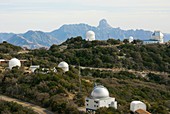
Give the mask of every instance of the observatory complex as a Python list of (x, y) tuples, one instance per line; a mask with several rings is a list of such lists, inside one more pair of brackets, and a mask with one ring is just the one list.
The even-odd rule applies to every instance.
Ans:
[(86, 41), (91, 41), (95, 40), (95, 33), (92, 31), (88, 31), (86, 34)]
[(102, 107), (115, 107), (113, 108), (117, 109), (117, 101), (115, 101), (115, 98), (109, 97), (109, 93), (107, 89), (108, 88), (103, 87), (105, 86), (99, 85), (97, 87), (96, 85), (91, 93), (91, 96), (90, 97), (86, 97), (85, 102), (86, 112), (94, 112), (98, 109)]
[(68, 63), (67, 63), (63, 61), (59, 63), (58, 66), (60, 68), (65, 72), (69, 71), (69, 67)]
[(154, 31), (154, 32), (151, 37), (151, 39), (147, 40), (143, 40), (143, 44), (150, 44), (157, 43), (161, 44), (164, 43), (164, 36), (162, 32), (158, 31)]

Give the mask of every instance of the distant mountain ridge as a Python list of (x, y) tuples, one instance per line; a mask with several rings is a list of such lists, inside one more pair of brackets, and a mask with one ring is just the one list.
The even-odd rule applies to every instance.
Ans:
[(16, 34), (13, 33), (0, 33), (0, 42), (5, 41), (12, 37), (12, 36)]
[[(46, 47), (48, 48), (49, 47), (53, 44), (58, 44), (62, 42), (63, 42), (69, 38), (78, 36), (82, 36), (84, 38), (87, 31), (91, 30), (95, 32), (97, 41), (98, 40), (106, 40), (109, 38), (119, 39), (122, 40), (131, 36), (132, 36), (136, 39), (144, 40), (145, 39), (150, 39), (151, 37), (152, 32), (141, 29), (133, 30), (123, 30), (119, 28), (114, 28), (108, 24), (107, 20), (103, 19), (102, 19), (97, 27), (91, 26), (87, 24), (79, 23), (81, 24), (70, 24), (61, 26), (60, 28), (55, 30), (51, 32), (33, 31), (31, 31), (31, 30), (27, 32), (22, 34), (6, 33), (0, 33), (0, 42), (5, 41), (18, 46), (26, 47), (31, 49), (35, 48)], [(166, 41), (170, 40), (170, 34), (165, 34), (165, 41)]]
[[(82, 36), (84, 39), (85, 37), (86, 32), (90, 30), (94, 31), (96, 35), (96, 39), (99, 40), (107, 40), (109, 38), (113, 38), (122, 40), (131, 36), (132, 36), (136, 39), (140, 39), (142, 40), (146, 39), (150, 39), (153, 32), (144, 30), (143, 29), (131, 30), (123, 30), (119, 28), (114, 28), (109, 25), (105, 19), (102, 19), (97, 27), (91, 26), (87, 24), (76, 24), (64, 25), (58, 29), (51, 32), (49, 34), (53, 36), (53, 37), (57, 37), (59, 41), (64, 41), (68, 38), (78, 36)], [(165, 37), (166, 41), (169, 40), (170, 40), (170, 34), (166, 34)]]
[(15, 45), (23, 47), (26, 47), (30, 49), (45, 47), (47, 48), (51, 46), (52, 44), (56, 44), (58, 43), (57, 39), (43, 32), (39, 31), (29, 31), (23, 34), (15, 34), (10, 38), (6, 41), (8, 42)]

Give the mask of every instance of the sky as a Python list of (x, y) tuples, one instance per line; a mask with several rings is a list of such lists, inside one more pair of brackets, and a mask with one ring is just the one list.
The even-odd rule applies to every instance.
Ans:
[(98, 26), (99, 21), (102, 19), (106, 19), (111, 26), (115, 28), (119, 27), (126, 30), (129, 29), (142, 29), (154, 31), (155, 30), (159, 30), (165, 33), (170, 33), (170, 0), (0, 0), (0, 32), (8, 32), (21, 33), (25, 32), (29, 30), (39, 30), (47, 32), (57, 29), (64, 24), (74, 24), (85, 23), (94, 26)]

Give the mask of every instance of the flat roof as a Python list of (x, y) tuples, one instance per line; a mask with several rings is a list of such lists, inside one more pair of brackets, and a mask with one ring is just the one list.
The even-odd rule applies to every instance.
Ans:
[(147, 111), (142, 109), (139, 109), (135, 111), (137, 114), (151, 114), (151, 113)]
[(160, 41), (155, 39), (154, 39), (151, 39), (147, 40), (141, 40), (144, 41)]

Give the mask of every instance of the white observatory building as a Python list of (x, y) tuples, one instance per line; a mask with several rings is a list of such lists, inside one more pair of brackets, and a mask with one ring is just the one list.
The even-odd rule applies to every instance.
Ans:
[(158, 40), (159, 43), (164, 43), (164, 36), (162, 32), (158, 31), (154, 31), (154, 33), (152, 35), (152, 39)]
[(134, 41), (134, 39), (131, 35), (128, 40), (129, 40), (129, 44), (130, 43)]
[(17, 66), (20, 67), (21, 67), (21, 63), (20, 60), (19, 60), (16, 58), (11, 58), (13, 59), (9, 60), (9, 69), (12, 70), (12, 68)]
[(138, 101), (132, 101), (130, 105), (130, 111), (134, 112), (134, 113), (138, 111), (139, 110), (143, 110), (141, 111), (146, 112), (146, 104), (142, 103), (144, 102)]
[(95, 33), (92, 31), (88, 31), (86, 34), (86, 41), (91, 41), (95, 40)]
[(40, 66), (38, 65), (31, 65), (29, 69), (30, 69), (32, 73), (36, 71), (35, 70), (40, 68)]
[(60, 68), (65, 72), (69, 71), (69, 67), (68, 63), (67, 63), (63, 61), (59, 63), (58, 66)]
[(86, 97), (85, 102), (86, 112), (94, 112), (98, 109), (102, 107), (115, 107), (113, 108), (117, 109), (117, 101), (115, 101), (115, 98), (109, 97), (109, 93), (107, 89), (108, 88), (103, 87), (105, 86), (99, 85), (97, 87), (96, 85), (91, 93), (91, 96), (90, 97)]
[(143, 40), (143, 44), (152, 44), (157, 43), (161, 44), (164, 43), (164, 36), (162, 32), (158, 31), (154, 31), (154, 32), (151, 37), (151, 39), (147, 40)]

